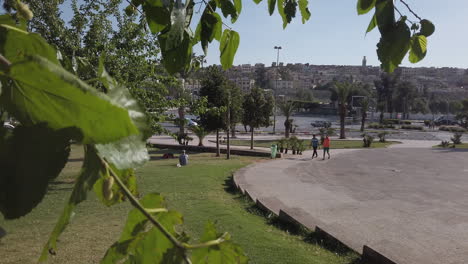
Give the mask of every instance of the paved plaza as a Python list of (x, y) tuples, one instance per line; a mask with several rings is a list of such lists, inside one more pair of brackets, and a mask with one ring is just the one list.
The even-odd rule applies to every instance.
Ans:
[(335, 150), (330, 160), (310, 160), (309, 152), (302, 156), (291, 156), (281, 160), (258, 163), (244, 169), (235, 175), (236, 182), (242, 189), (246, 190), (253, 199), (257, 199), (276, 213), (281, 209), (310, 228), (319, 227), (360, 253), (365, 245), (371, 248), (395, 263), (404, 264), (457, 264), (468, 263), (468, 152), (455, 149), (430, 149), (431, 142), (423, 143), (407, 142), (388, 149)]

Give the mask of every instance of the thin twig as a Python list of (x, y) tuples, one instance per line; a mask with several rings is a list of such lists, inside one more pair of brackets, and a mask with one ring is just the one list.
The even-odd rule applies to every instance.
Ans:
[[(394, 6), (394, 9), (399, 13), (400, 17), (404, 17), (403, 16), (402, 14), (396, 6)], [(406, 20), (412, 24), (414, 24), (414, 22), (407, 18)]]
[(420, 20), (422, 20), (422, 18), (417, 15), (409, 6), (404, 0), (400, 0), (400, 2), (404, 4), (407, 8), (414, 16)]

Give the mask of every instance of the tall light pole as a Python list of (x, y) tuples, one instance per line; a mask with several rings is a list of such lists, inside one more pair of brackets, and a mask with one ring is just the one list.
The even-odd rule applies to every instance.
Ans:
[(277, 112), (276, 103), (276, 92), (278, 84), (278, 75), (279, 53), (282, 48), (281, 46), (275, 46), (274, 49), (277, 50), (277, 58), (276, 65), (275, 82), (274, 99), (274, 107), (273, 111), (274, 117), (273, 130), (273, 134), (275, 134), (276, 126), (276, 110)]

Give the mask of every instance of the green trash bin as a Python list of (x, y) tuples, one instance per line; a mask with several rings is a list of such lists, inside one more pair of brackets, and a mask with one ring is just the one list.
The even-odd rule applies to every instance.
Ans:
[(272, 146), (271, 144), (271, 157), (272, 159), (276, 158), (277, 150), (277, 145), (273, 144)]

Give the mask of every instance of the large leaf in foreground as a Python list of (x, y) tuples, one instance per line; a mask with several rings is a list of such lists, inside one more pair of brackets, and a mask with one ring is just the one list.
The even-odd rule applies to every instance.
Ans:
[(47, 122), (48, 126), (56, 130), (69, 127), (75, 127), (80, 129), (83, 135), (83, 143), (107, 143), (140, 133), (131, 120), (127, 110), (113, 104), (108, 96), (102, 94), (59, 66), (39, 56), (33, 56), (24, 61), (13, 64), (10, 69), (8, 77), (12, 79), (15, 85), (4, 87), (2, 92), (3, 102), (10, 102), (4, 107), (23, 123), (28, 125)]
[(71, 196), (67, 202), (63, 211), (50, 236), (48, 241), (44, 247), (39, 261), (42, 262), (47, 260), (49, 252), (55, 254), (57, 239), (69, 223), (76, 205), (80, 203), (86, 199), (88, 190), (91, 190), (96, 181), (106, 172), (94, 148), (90, 146), (85, 146), (85, 155), (81, 171), (74, 186)]
[(127, 88), (119, 84), (108, 74), (103, 65), (103, 57), (100, 60), (98, 75), (101, 81), (107, 89), (107, 93), (112, 103), (121, 107), (127, 110), (130, 117), (135, 126), (139, 129), (140, 133), (139, 135), (132, 135), (110, 143), (104, 144), (97, 144), (96, 147), (100, 156), (121, 170), (133, 168), (143, 165), (149, 158), (146, 146), (146, 140), (151, 136), (152, 132), (148, 125), (150, 122), (148, 118), (138, 103), (138, 101), (133, 98)]
[(1, 143), (0, 166), (1, 170), (0, 181), (0, 211), (6, 219), (11, 219), (18, 218), (30, 212), (43, 198), (46, 193), (49, 181), (57, 177), (67, 161), (70, 151), (70, 146), (69, 142), (73, 135), (73, 129), (66, 129), (59, 131), (53, 131), (44, 124), (28, 127), (20, 126), (15, 128), (12, 136), (0, 138)]
[[(118, 262), (128, 258), (128, 263), (179, 263), (182, 256), (181, 252), (175, 248), (174, 244), (157, 228), (153, 226), (149, 231), (147, 226), (148, 220), (139, 210), (133, 209), (129, 214), (126, 224), (119, 240), (110, 247), (100, 264), (110, 264)], [(175, 226), (182, 224), (182, 217), (179, 213), (172, 211), (155, 213), (153, 215), (164, 228), (176, 237)], [(164, 199), (158, 194), (152, 193), (145, 196), (140, 202), (144, 207), (149, 209), (164, 208)], [(179, 237), (179, 239), (185, 242), (186, 239)]]

